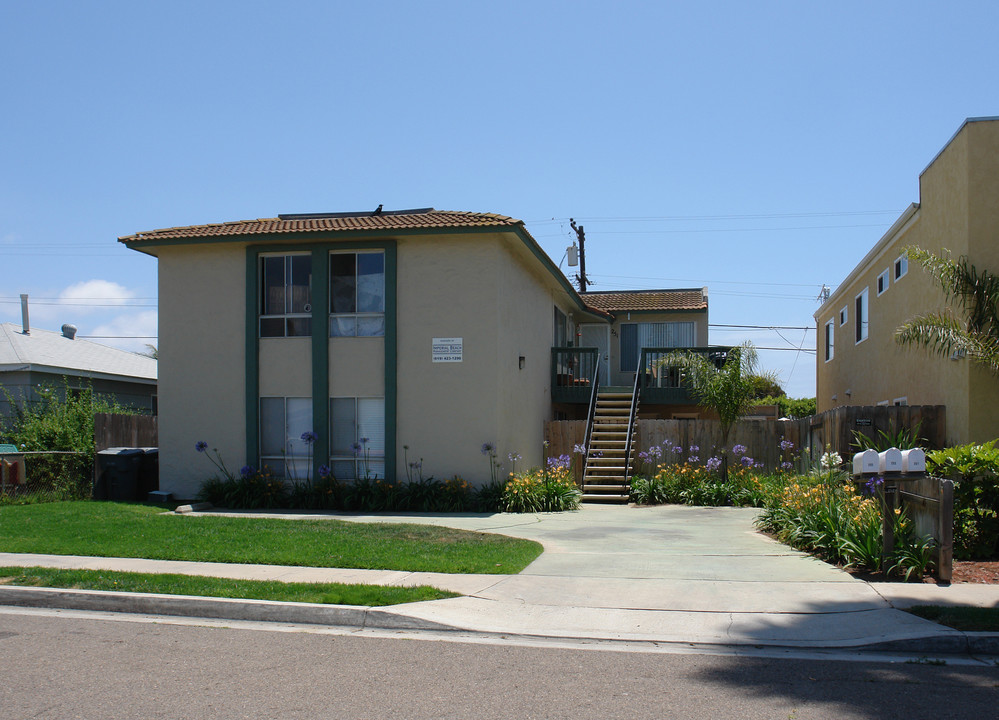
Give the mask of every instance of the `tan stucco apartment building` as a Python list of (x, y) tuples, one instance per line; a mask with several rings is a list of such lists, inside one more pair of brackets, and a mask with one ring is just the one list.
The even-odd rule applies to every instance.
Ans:
[(948, 249), (954, 257), (966, 256), (978, 267), (999, 270), (999, 118), (969, 118), (919, 176), (919, 201), (908, 208), (814, 314), (817, 327), (817, 408), (819, 412), (843, 405), (946, 405), (948, 444), (988, 441), (999, 437), (999, 381), (966, 357), (941, 358), (922, 349), (899, 347), (894, 338), (896, 328), (915, 315), (946, 308), (944, 293), (920, 267), (908, 261), (903, 250), (910, 245), (937, 253)]
[[(557, 417), (586, 417), (591, 372), (601, 372), (601, 384), (632, 384), (643, 362), (650, 382), (649, 412), (693, 409), (685, 390), (670, 387), (645, 351), (651, 346), (701, 347), (707, 343), (707, 293), (701, 289), (579, 295), (519, 221), (502, 215), (429, 210), (280, 216), (276, 218), (155, 230), (119, 238), (124, 245), (159, 258), (159, 430), (161, 489), (191, 498), (210, 469), (194, 450), (198, 440), (218, 449), (230, 467), (269, 465), (280, 476), (304, 478), (327, 464), (340, 479), (359, 477), (406, 478), (407, 462), (423, 461), (423, 475), (461, 476), (477, 485), (489, 478), (489, 460), (481, 452), (485, 442), (495, 447), (500, 460), (517, 453), (522, 467), (541, 463), (544, 421)], [(304, 433), (316, 433), (311, 445), (301, 440)]]

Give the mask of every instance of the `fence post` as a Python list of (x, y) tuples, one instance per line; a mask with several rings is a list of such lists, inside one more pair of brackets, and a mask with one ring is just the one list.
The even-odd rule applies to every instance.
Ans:
[(953, 507), (954, 485), (952, 480), (948, 479), (939, 480), (940, 494), (940, 505), (938, 515), (938, 535), (939, 541), (937, 551), (937, 559), (938, 579), (942, 582), (950, 583), (953, 571)]

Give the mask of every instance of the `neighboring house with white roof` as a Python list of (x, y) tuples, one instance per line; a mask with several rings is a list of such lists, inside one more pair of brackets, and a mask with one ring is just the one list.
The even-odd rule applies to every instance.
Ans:
[(40, 386), (67, 387), (71, 391), (91, 388), (96, 396), (113, 397), (118, 403), (146, 412), (156, 413), (157, 361), (151, 357), (115, 348), (75, 337), (76, 327), (65, 324), (61, 333), (4, 322), (0, 326), (0, 420), (14, 414), (10, 401), (34, 403), (39, 400), (38, 390)]

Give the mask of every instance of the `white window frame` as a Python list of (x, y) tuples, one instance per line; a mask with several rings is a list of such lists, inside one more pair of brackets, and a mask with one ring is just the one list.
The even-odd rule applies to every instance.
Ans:
[[(312, 281), (311, 252), (288, 252), (286, 253), (260, 253), (258, 257), (258, 289), (260, 297), (258, 305), (258, 336), (262, 338), (301, 337), (311, 337), (311, 298)], [(268, 258), (284, 258), (284, 313), (264, 314), (266, 292), (264, 266)], [(289, 288), (291, 268), (288, 260), (293, 257), (308, 257), (310, 261), (309, 284), (309, 301), (305, 305), (305, 312), (294, 312), (290, 310), (292, 300), (289, 296)], [(282, 334), (264, 334), (262, 330), (265, 321), (282, 319)], [(304, 326), (309, 332), (294, 332), (294, 328), (300, 328)], [(308, 322), (302, 323), (303, 319)]]
[(894, 398), (891, 405), (898, 406), (908, 406), (908, 401), (907, 396), (901, 396), (903, 397)]
[(885, 269), (882, 273), (878, 275), (876, 283), (877, 292), (877, 296), (883, 295), (890, 288), (890, 269)]
[(877, 406), (889, 406), (890, 404), (888, 400), (881, 400), (876, 403)]
[(845, 325), (848, 321), (848, 306), (844, 306), (839, 313), (839, 325), (841, 326)]
[(896, 282), (907, 274), (908, 266), (908, 259), (906, 255), (901, 255), (893, 262), (893, 280)]
[(824, 354), (825, 362), (830, 362), (834, 357), (834, 347), (835, 349), (834, 338), (835, 324), (834, 319), (830, 318), (825, 324), (824, 346)]
[(870, 312), (869, 293), (869, 288), (865, 287), (862, 291), (855, 296), (854, 305), (856, 309), (857, 301), (861, 300), (860, 311), (855, 313), (855, 317), (856, 327), (854, 336), (856, 345), (866, 341), (869, 335), (869, 316)]
[[(364, 479), (365, 475), (370, 479), (384, 479), (386, 454), (384, 443), (386, 435), (385, 430), (384, 397), (373, 396), (363, 397), (336, 396), (329, 399), (330, 437), (330, 450), (329, 465), (338, 480), (349, 480)], [(359, 452), (338, 452), (335, 433), (340, 429), (334, 413), (334, 404), (335, 400), (342, 401), (352, 400), (354, 404), (352, 435), (352, 442), (363, 446)], [(361, 401), (373, 401), (380, 401), (382, 418), (381, 435), (381, 448), (376, 447), (379, 443), (370, 441), (374, 448), (360, 443), (366, 431), (359, 421), (360, 414), (358, 409)]]
[[(329, 337), (385, 337), (385, 299), (386, 295), (385, 280), (385, 254), (383, 250), (346, 250), (330, 252), (330, 285), (328, 302), (329, 310)], [(357, 271), (357, 263), (360, 255), (379, 255), (382, 259), (381, 311), (357, 311), (358, 278)], [(332, 269), (332, 263), (333, 257), (339, 255), (350, 255), (354, 257), (354, 302), (355, 312), (334, 312), (333, 308), (334, 298), (334, 279)], [(357, 332), (365, 320), (369, 321), (381, 319), (380, 326), (374, 331)]]
[[(305, 481), (312, 477), (312, 469), (309, 465), (310, 447), (301, 438), (302, 433), (312, 430), (313, 416), (312, 397), (261, 396), (258, 401), (259, 414), (258, 418), (259, 461), (261, 468), (269, 467), (275, 476), (295, 481)], [(275, 452), (269, 452), (264, 439), (265, 415), (264, 411), (265, 401), (281, 400), (284, 426), (284, 436), (281, 448)], [(289, 424), (289, 401), (305, 401), (297, 404), (308, 409), (307, 422), (301, 423), (301, 427), (292, 428)]]

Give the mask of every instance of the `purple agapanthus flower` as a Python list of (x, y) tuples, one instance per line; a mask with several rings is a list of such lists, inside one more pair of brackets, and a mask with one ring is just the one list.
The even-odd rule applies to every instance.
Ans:
[(493, 444), (486, 442), (481, 446), (481, 450), (482, 454), (487, 455), (493, 452), (494, 448)]
[(699, 451), (699, 447), (696, 445), (691, 445), (689, 448), (689, 452), (692, 453), (696, 453)]
[(687, 458), (687, 462), (692, 464), (700, 462), (699, 461), (699, 456), (697, 455), (691, 455)]
[(649, 460), (649, 455), (646, 451), (642, 451), (638, 453), (638, 459), (643, 462), (648, 462)]
[(747, 446), (740, 444), (738, 444), (733, 447), (733, 453), (736, 455), (744, 455), (747, 451)]
[(318, 435), (314, 432), (310, 430), (302, 433), (301, 440), (307, 444), (312, 444), (318, 440)]
[(360, 442), (363, 446), (364, 445), (368, 444), (369, 440), (370, 439), (366, 437), (362, 437), (361, 439), (360, 437)]
[(511, 463), (513, 463), (522, 459), (522, 456), (518, 453), (509, 453), (508, 455), (508, 459), (509, 459)]
[(195, 447), (198, 452), (202, 453), (206, 451), (208, 447), (207, 443), (204, 441), (198, 441)]
[(328, 477), (331, 473), (330, 467), (324, 464), (319, 467), (318, 472), (320, 477)]
[(876, 476), (868, 480), (865, 484), (866, 491), (871, 494), (873, 494), (877, 491), (878, 487), (882, 485), (884, 480), (881, 476)]
[(780, 442), (780, 449), (785, 452), (788, 451), (793, 450), (795, 446), (793, 442), (789, 440), (785, 439)]
[(244, 465), (240, 470), (240, 475), (245, 479), (252, 475), (256, 472), (254, 467), (250, 465)]
[(787, 461), (785, 461), (780, 464), (781, 469), (786, 471), (792, 469), (793, 466), (791, 462)]
[(722, 462), (721, 458), (717, 457), (711, 457), (706, 461), (705, 466), (709, 471), (714, 471), (718, 470), (721, 466)]
[(746, 467), (753, 467), (755, 463), (754, 459), (748, 456), (743, 456), (739, 461)]
[(672, 449), (674, 453), (681, 454), (683, 453), (683, 449), (681, 445), (677, 445), (672, 447)]
[(577, 454), (585, 455), (587, 451), (584, 444), (575, 444), (573, 452)]
[(552, 470), (559, 469), (565, 469), (571, 466), (571, 457), (566, 454), (560, 456), (548, 458), (547, 463), (548, 468)]
[(351, 449), (352, 449), (355, 455), (361, 452), (362, 448), (361, 444), (357, 442), (356, 442), (351, 445)]
[(657, 445), (653, 445), (655, 446), (650, 447), (648, 451), (649, 458), (654, 458), (658, 459), (662, 454), (662, 449)]

